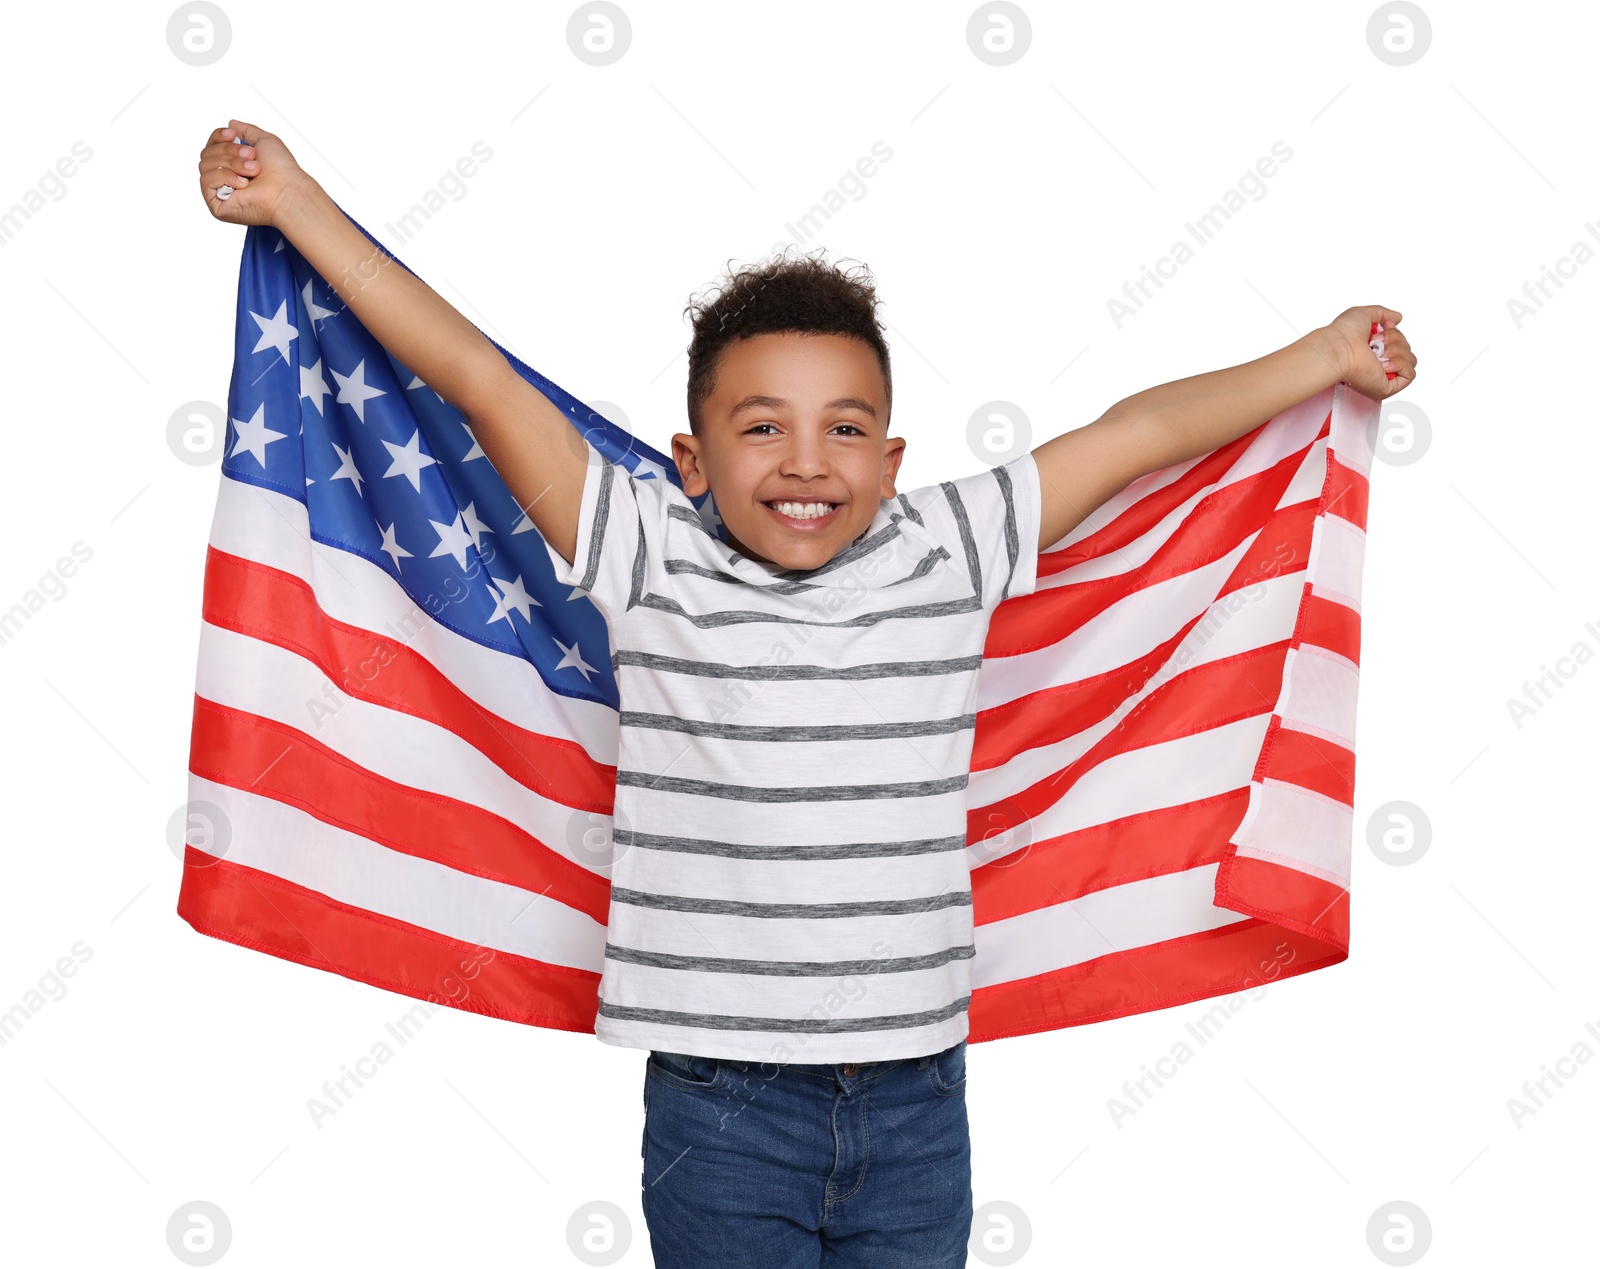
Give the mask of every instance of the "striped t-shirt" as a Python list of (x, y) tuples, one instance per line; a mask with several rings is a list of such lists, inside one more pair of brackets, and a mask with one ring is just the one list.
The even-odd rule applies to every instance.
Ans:
[(717, 539), (683, 490), (661, 477), (637, 478), (590, 450), (573, 561), (559, 578), (586, 591), (609, 623), (620, 710), (609, 917), (595, 1034), (607, 1044), (763, 1062), (873, 1061), (939, 1052), (967, 1036), (973, 933), (966, 797), (982, 652), (992, 611), (1004, 599), (1034, 591), (1041, 492), (1033, 456), (881, 501), (872, 523), (852, 544), (815, 570), (786, 570), (750, 559)]

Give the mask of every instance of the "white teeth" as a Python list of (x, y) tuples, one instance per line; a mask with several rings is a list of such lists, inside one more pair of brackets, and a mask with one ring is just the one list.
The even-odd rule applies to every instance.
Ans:
[(781, 513), (799, 519), (816, 518), (829, 513), (834, 508), (834, 504), (822, 502), (804, 504), (789, 502), (769, 504)]

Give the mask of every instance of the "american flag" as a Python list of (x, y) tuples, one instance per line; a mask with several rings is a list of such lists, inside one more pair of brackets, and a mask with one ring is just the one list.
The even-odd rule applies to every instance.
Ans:
[[(461, 414), (383, 348), (277, 230), (252, 226), (245, 236), (221, 481), (206, 559), (179, 914), (201, 933), (414, 997), (536, 1026), (593, 1032), (606, 932), (619, 708), (606, 624), (585, 594), (554, 580), (559, 560), (501, 482)], [(1361, 571), (1378, 404), (1339, 383), (1203, 457), (1141, 477), (1040, 557), (1038, 589), (996, 609), (985, 648), (970, 786), (969, 837), (976, 947), (969, 1021), (972, 1042), (1093, 1022), (1244, 990), (1337, 963), (1347, 957)], [(602, 454), (640, 479), (679, 480), (672, 463), (496, 345), (512, 366), (555, 403)], [(696, 504), (714, 532), (721, 528), (707, 496)]]

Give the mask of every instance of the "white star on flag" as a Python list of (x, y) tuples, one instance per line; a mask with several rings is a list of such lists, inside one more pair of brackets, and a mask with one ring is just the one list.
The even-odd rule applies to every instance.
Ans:
[(329, 318), (337, 316), (341, 310), (328, 310), (317, 305), (314, 299), (312, 280), (308, 279), (301, 293), (304, 306), (314, 323)]
[(578, 669), (587, 682), (590, 674), (595, 668), (583, 659), (576, 641), (570, 646), (564, 644), (558, 639), (552, 639), (565, 654), (563, 658), (556, 666), (556, 670), (569, 667)]
[(380, 549), (391, 556), (397, 571), (399, 570), (401, 557), (413, 558), (413, 554), (398, 545), (395, 535), (395, 527), (393, 523), (382, 530), (382, 544)]
[(348, 451), (340, 447), (337, 443), (333, 443), (332, 447), (340, 457), (341, 465), (331, 477), (329, 481), (343, 478), (351, 480), (355, 487), (359, 497), (361, 494), (361, 485), (362, 477), (352, 457), (352, 451)]
[(481, 540), (483, 533), (494, 532), (476, 516), (475, 502), (469, 502), (463, 513), (463, 521), (472, 535), (474, 547), (481, 546)]
[(364, 424), (364, 405), (366, 401), (386, 394), (383, 390), (367, 386), (365, 382), (364, 358), (347, 377), (336, 371), (331, 372), (340, 385), (337, 402), (350, 405), (354, 410), (359, 420)]
[(531, 620), (531, 606), (542, 606), (524, 587), (520, 573), (513, 582), (490, 576), (490, 580), (497, 589), (495, 610), (486, 624), (501, 620), (509, 620), (508, 613), (513, 609), (519, 612), (525, 620)]
[(251, 311), (250, 316), (256, 321), (261, 330), (260, 338), (251, 353), (259, 352), (268, 347), (275, 347), (284, 360), (288, 362), (288, 346), (291, 340), (298, 338), (298, 330), (287, 318), (287, 301), (283, 300), (271, 319)]
[(416, 492), (420, 493), (420, 472), (428, 466), (435, 465), (437, 460), (420, 452), (420, 430), (416, 430), (405, 446), (398, 446), (387, 440), (382, 442), (390, 452), (393, 462), (389, 469), (384, 473), (385, 477), (404, 475), (410, 480)]
[(440, 540), (438, 545), (430, 554), (429, 559), (447, 554), (453, 555), (461, 568), (465, 571), (467, 549), (475, 545), (471, 535), (464, 526), (459, 512), (456, 520), (448, 525), (431, 519), (430, 523), (439, 534)]
[(311, 399), (320, 416), (323, 415), (323, 398), (331, 394), (331, 390), (327, 385), (322, 372), (322, 361), (320, 357), (309, 368), (302, 365), (300, 369), (300, 398)]
[(264, 401), (256, 410), (250, 421), (231, 420), (236, 430), (237, 438), (229, 457), (237, 456), (242, 450), (251, 454), (265, 471), (266, 465), (266, 446), (275, 440), (284, 439), (287, 434), (275, 431), (267, 427), (264, 421)]

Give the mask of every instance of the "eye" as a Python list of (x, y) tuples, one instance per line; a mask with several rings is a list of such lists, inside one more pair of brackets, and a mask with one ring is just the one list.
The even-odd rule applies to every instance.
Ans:
[[(864, 436), (868, 434), (856, 424), (846, 422), (838, 424), (835, 428), (848, 428), (858, 436)], [(760, 428), (773, 428), (777, 425), (767, 422), (762, 422), (749, 427), (746, 434), (755, 434)]]

